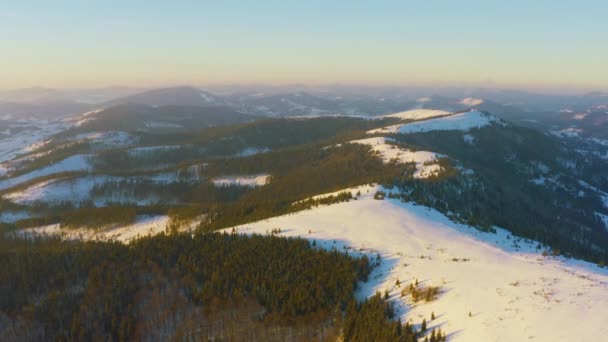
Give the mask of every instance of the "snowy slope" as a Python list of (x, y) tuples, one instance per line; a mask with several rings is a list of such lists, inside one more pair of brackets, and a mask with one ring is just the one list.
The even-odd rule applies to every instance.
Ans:
[(0, 190), (9, 188), (36, 178), (45, 176), (57, 173), (73, 171), (86, 171), (92, 169), (88, 159), (92, 156), (91, 155), (79, 154), (67, 158), (54, 164), (30, 172), (16, 177), (0, 181)]
[[(90, 240), (113, 241), (128, 243), (140, 237), (151, 236), (157, 235), (165, 232), (170, 219), (167, 215), (142, 215), (137, 217), (136, 221), (132, 224), (124, 226), (118, 226), (95, 230), (83, 228), (73, 229), (61, 229), (59, 224), (55, 224), (38, 227), (22, 229), (14, 233), (18, 236), (25, 238), (51, 236), (59, 236), (68, 240)], [(200, 222), (200, 218), (193, 220), (188, 224), (179, 228), (183, 231), (191, 231), (197, 227)]]
[(501, 123), (501, 121), (493, 116), (482, 113), (478, 111), (474, 110), (470, 111), (437, 118), (433, 118), (406, 124), (394, 125), (366, 132), (369, 134), (386, 133), (384, 134), (395, 133), (399, 133), (403, 134), (433, 131), (438, 131), (454, 130), (467, 131), (473, 128), (480, 128), (495, 123)]
[(131, 156), (136, 156), (142, 154), (148, 154), (146, 153), (152, 154), (156, 152), (160, 152), (167, 151), (176, 150), (180, 149), (181, 145), (163, 145), (159, 146), (149, 146), (130, 148), (132, 149), (127, 150), (127, 153)]
[[(394, 200), (375, 200), (371, 198), (377, 188), (363, 187), (358, 200), (318, 208), (237, 227), (238, 232), (264, 234), (272, 229), (281, 228), (283, 236), (299, 236), (316, 241), (318, 246), (364, 252), (373, 257), (378, 253), (382, 256), (381, 266), (375, 270), (358, 294), (362, 298), (378, 291), (390, 290), (390, 300), (394, 302), (403, 321), (420, 324), (424, 317), (430, 328), (438, 327), (447, 332), (449, 341), (591, 341), (608, 334), (607, 315), (608, 299), (608, 271), (591, 264), (575, 260), (542, 256), (535, 243), (519, 240), (500, 228), (496, 234), (484, 233), (464, 225), (454, 223), (434, 209)], [(407, 299), (400, 296), (401, 290), (417, 279), (424, 285), (442, 286), (442, 293), (436, 301), (413, 304)], [(435, 321), (429, 321), (432, 311), (437, 317)]]
[(373, 137), (375, 138), (370, 138), (352, 141), (350, 143), (362, 144), (370, 146), (373, 151), (386, 163), (393, 161), (397, 161), (399, 163), (416, 163), (416, 171), (414, 174), (414, 178), (427, 178), (440, 172), (441, 168), (437, 163), (437, 159), (443, 156), (441, 155), (426, 151), (412, 151), (388, 143), (394, 141), (390, 138), (380, 137)]
[(266, 153), (272, 151), (268, 148), (260, 148), (252, 147), (248, 147), (243, 149), (234, 156), (241, 157), (245, 157), (252, 156), (257, 154)]
[(392, 114), (385, 115), (382, 117), (389, 118), (398, 118), (404, 120), (418, 120), (431, 118), (433, 117), (449, 115), (451, 113), (443, 110), (423, 109), (413, 109), (415, 110), (410, 110), (396, 113)]
[(136, 143), (136, 139), (126, 132), (120, 131), (109, 131), (105, 132), (95, 132), (85, 133), (79, 134), (68, 140), (73, 141), (87, 141), (92, 144), (94, 148), (98, 149), (103, 148), (111, 148), (124, 147), (132, 145)]
[(47, 180), (33, 185), (25, 189), (9, 193), (2, 197), (8, 199), (16, 203), (28, 205), (36, 202), (53, 203), (67, 202), (77, 204), (91, 199), (96, 206), (101, 206), (110, 203), (136, 203), (139, 205), (146, 205), (158, 202), (158, 198), (137, 199), (124, 192), (119, 196), (115, 197), (97, 197), (92, 199), (91, 193), (94, 187), (109, 182), (129, 179), (122, 177), (100, 176), (87, 176), (78, 178), (66, 180), (58, 179)]
[(138, 196), (131, 191), (119, 191), (115, 196), (99, 196), (93, 197), (92, 192), (95, 186), (100, 186), (106, 183), (125, 181), (132, 182), (147, 182), (159, 184), (167, 184), (179, 182), (199, 182), (205, 178), (193, 171), (194, 172), (168, 172), (135, 176), (122, 176), (90, 175), (74, 178), (45, 180), (31, 185), (24, 189), (17, 190), (4, 195), (3, 198), (8, 199), (19, 204), (32, 204), (36, 202), (53, 203), (64, 202), (68, 202), (76, 204), (83, 201), (92, 200), (96, 206), (102, 206), (111, 203), (135, 203), (139, 205), (147, 205), (156, 203), (161, 199), (153, 195)]
[(33, 151), (38, 148), (44, 145), (45, 141), (51, 136), (67, 128), (69, 126), (61, 122), (54, 122), (48, 123), (43, 122), (29, 125), (27, 125), (29, 128), (7, 138), (0, 140), (0, 162), (8, 161), (14, 158), (18, 155)]
[(478, 128), (486, 126), (499, 121), (496, 118), (475, 110), (457, 114), (451, 116), (427, 120), (403, 125), (397, 132), (402, 134), (440, 130), (460, 130), (465, 131), (474, 128)]

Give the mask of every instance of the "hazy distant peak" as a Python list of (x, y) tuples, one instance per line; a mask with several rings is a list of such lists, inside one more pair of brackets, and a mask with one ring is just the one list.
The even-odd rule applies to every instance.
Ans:
[(217, 105), (223, 103), (217, 96), (194, 87), (186, 86), (177, 87), (156, 89), (146, 91), (132, 95), (123, 97), (110, 101), (105, 105), (113, 105), (129, 103), (136, 104), (143, 104), (153, 106), (180, 105), (191, 106), (198, 106)]

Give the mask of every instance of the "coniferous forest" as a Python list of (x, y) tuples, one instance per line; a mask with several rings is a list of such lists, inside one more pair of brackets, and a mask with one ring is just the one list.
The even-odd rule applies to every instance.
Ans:
[(157, 340), (190, 338), (196, 340), (218, 339), (235, 340), (281, 340), (287, 336), (303, 340), (331, 340), (343, 330), (348, 341), (368, 341), (372, 339), (413, 341), (416, 335), (410, 327), (402, 327), (392, 319), (390, 306), (378, 296), (356, 306), (353, 296), (358, 281), (366, 280), (372, 267), (366, 257), (352, 257), (338, 251), (317, 249), (305, 240), (281, 238), (274, 236), (244, 236), (236, 234), (199, 233), (164, 235), (141, 239), (129, 245), (107, 242), (69, 242), (56, 239), (30, 240), (3, 238), (0, 242), (0, 292), (12, 295), (0, 297), (0, 335), (7, 340), (95, 340), (104, 341)]

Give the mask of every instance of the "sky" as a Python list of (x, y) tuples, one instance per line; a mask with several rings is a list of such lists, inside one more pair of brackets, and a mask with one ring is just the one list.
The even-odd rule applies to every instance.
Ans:
[(602, 90), (608, 90), (608, 1), (582, 0), (546, 0), (474, 1), (467, 0), (371, 1), (308, 0), (208, 1), (121, 1), (3, 0), (0, 5), (0, 89), (40, 86), (60, 88), (97, 87), (115, 85), (145, 87), (181, 84), (341, 84), (439, 86), (470, 86)]

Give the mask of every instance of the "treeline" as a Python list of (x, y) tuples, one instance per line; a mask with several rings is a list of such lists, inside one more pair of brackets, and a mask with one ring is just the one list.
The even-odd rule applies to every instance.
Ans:
[(23, 162), (19, 164), (19, 168), (14, 172), (10, 173), (10, 177), (15, 177), (50, 165), (77, 154), (89, 152), (90, 146), (88, 141), (79, 141), (77, 142), (63, 142), (59, 144), (56, 144), (52, 142), (36, 151), (34, 153), (41, 155), (30, 159), (26, 157)]
[(258, 321), (271, 326), (279, 326), (305, 323), (314, 326), (324, 325), (351, 302), (358, 281), (366, 280), (371, 268), (367, 258), (354, 259), (340, 252), (315, 249), (306, 240), (281, 238), (272, 236), (245, 236), (234, 234), (163, 235), (142, 239), (128, 246), (109, 242), (69, 242), (53, 239), (27, 240), (0, 238), (0, 321), (4, 320), (0, 336), (19, 339), (66, 340), (137, 340), (150, 335), (167, 336), (180, 332), (182, 336), (196, 334), (196, 324), (187, 318), (193, 315), (209, 322), (250, 301), (255, 303), (248, 312), (248, 321)]

